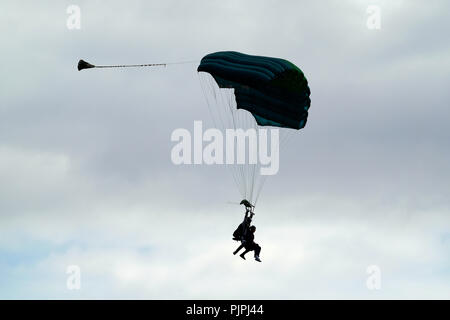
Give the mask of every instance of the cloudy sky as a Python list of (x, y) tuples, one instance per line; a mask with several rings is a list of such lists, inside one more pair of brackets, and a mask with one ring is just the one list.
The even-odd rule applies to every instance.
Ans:
[[(450, 92), (450, 47), (446, 30), (450, 30), (450, 4), (446, 0), (296, 1), (169, 1), (57, 1), (21, 2), (6, 0), (0, 4), (1, 55), (0, 102), (0, 298), (46, 298), (229, 299), (345, 299), (450, 298)], [(242, 208), (235, 204), (241, 200), (228, 170), (220, 166), (176, 166), (170, 161), (171, 134), (177, 127), (192, 130), (194, 120), (203, 120), (206, 127), (212, 125), (194, 63), (150, 69), (75, 70), (79, 58), (98, 64), (199, 61), (205, 54), (223, 50), (286, 58), (301, 67), (310, 83), (312, 104), (306, 128), (293, 136), (281, 153), (280, 172), (267, 180), (258, 203), (256, 241), (262, 245), (261, 263), (231, 255), (236, 246), (230, 235), (242, 218)], [(67, 6), (74, 4), (81, 8), (81, 30), (67, 29)], [(369, 4), (381, 7), (381, 29), (371, 31), (367, 26)], [(81, 289), (69, 290), (66, 285), (70, 264), (81, 269)], [(381, 289), (368, 290), (368, 266), (379, 266)]]

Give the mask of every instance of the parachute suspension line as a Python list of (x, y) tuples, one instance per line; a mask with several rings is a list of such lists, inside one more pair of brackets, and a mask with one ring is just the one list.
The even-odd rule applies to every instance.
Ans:
[[(234, 128), (235, 130), (241, 126), (239, 124), (240, 120), (239, 113), (237, 113), (237, 109), (235, 105), (234, 93), (234, 89), (219, 89), (222, 95), (223, 111), (231, 120), (228, 127), (224, 129), (230, 128)], [(246, 198), (248, 193), (247, 188), (247, 183), (245, 179), (245, 173), (243, 170), (243, 165), (237, 164), (234, 166), (230, 166), (234, 169), (235, 173), (241, 177), (240, 181), (242, 181), (241, 186), (241, 194), (243, 198)]]
[[(216, 96), (216, 93), (214, 89), (213, 89), (208, 93), (206, 89), (205, 90), (205, 86), (208, 82), (207, 77), (211, 75), (208, 74), (207, 76), (203, 76), (202, 74), (198, 73), (199, 79), (204, 96), (207, 103), (208, 109), (210, 113), (213, 123), (216, 128), (218, 128), (216, 119), (215, 118), (213, 111), (212, 113), (212, 108), (210, 100), (210, 99), (212, 95), (217, 102)], [(230, 170), (232, 175), (233, 180), (237, 188), (241, 194), (242, 196), (242, 191), (235, 174), (232, 170)], [(213, 88), (211, 82), (209, 82), (210, 87)], [(218, 120), (222, 121), (222, 118)]]
[[(245, 154), (244, 155), (246, 163), (240, 165), (244, 175), (244, 179), (246, 186), (246, 199), (253, 201), (252, 197), (253, 189), (253, 182), (254, 182), (251, 178), (251, 170), (253, 165), (249, 161), (249, 157), (250, 151), (244, 150)], [(249, 112), (242, 110), (238, 110), (236, 105), (236, 112), (239, 117), (240, 121), (240, 126), (243, 131), (247, 131), (248, 129), (253, 127), (252, 124), (253, 116)], [(251, 149), (246, 148), (249, 150)]]
[(262, 189), (268, 176), (266, 175), (267, 176), (262, 176), (262, 179), (261, 177), (257, 192), (256, 197), (256, 198), (253, 205), (256, 206), (257, 203)]
[(256, 190), (252, 191), (252, 197), (253, 205), (255, 205), (258, 189), (261, 177), (261, 165), (259, 157), (259, 129), (255, 119), (253, 124), (255, 129), (256, 134), (257, 132), (257, 137), (258, 145), (256, 159), (256, 165), (254, 165), (253, 176), (254, 188), (256, 188)]
[[(245, 155), (247, 163), (245, 167), (246, 175), (246, 182), (248, 186), (248, 194), (247, 194), (251, 201), (253, 202), (252, 196), (252, 192), (253, 182), (251, 179), (252, 164), (250, 162), (250, 157), (249, 159), (250, 151), (250, 139), (249, 137), (248, 151)], [(250, 117), (245, 117), (244, 120), (244, 124), (245, 128), (253, 128), (253, 126), (249, 118)]]
[[(219, 89), (222, 99), (221, 110), (224, 114), (224, 116), (230, 120), (227, 124), (223, 129), (226, 135), (226, 129), (231, 128), (236, 128), (236, 121), (233, 113), (228, 113), (227, 110), (229, 107), (228, 102), (231, 100), (226, 101), (226, 97), (223, 96), (228, 94), (228, 97), (232, 95), (232, 90), (228, 90), (224, 89), (223, 90)], [(243, 184), (242, 173), (239, 167), (235, 165), (226, 165), (236, 178), (235, 178), (239, 185), (239, 189), (242, 197), (245, 198), (246, 196), (246, 190), (244, 182)]]
[[(254, 202), (253, 201), (253, 196), (255, 184), (255, 172), (258, 166), (259, 166), (259, 162), (257, 158), (256, 160), (256, 164), (252, 164), (252, 176), (250, 180), (250, 181), (252, 184), (250, 194), (250, 201)], [(258, 143), (258, 131), (256, 127), (256, 121), (250, 123), (252, 125), (256, 135), (256, 140)], [(250, 158), (250, 153), (249, 156)]]
[[(215, 89), (216, 87), (221, 98), (221, 102), (219, 108), (219, 113), (224, 119), (228, 119), (223, 129), (226, 135), (226, 129), (232, 128), (236, 129), (240, 126), (236, 122), (236, 108), (233, 108), (234, 96), (234, 89), (220, 88), (213, 82)], [(236, 179), (239, 183), (239, 189), (242, 197), (245, 198), (247, 197), (247, 185), (245, 179), (245, 174), (243, 171), (242, 165), (236, 164), (232, 165), (226, 165), (233, 173), (236, 177)]]
[(217, 127), (217, 125), (214, 117), (212, 112), (212, 108), (209, 101), (208, 96), (205, 90), (203, 82), (201, 78), (201, 76), (199, 72), (198, 74), (199, 80), (203, 94), (207, 103), (208, 109), (212, 119), (214, 126)]
[[(252, 201), (253, 187), (254, 180), (251, 179), (251, 175), (253, 164), (251, 164), (249, 160), (250, 160), (249, 156), (250, 154), (250, 150), (248, 147), (248, 152), (245, 152), (245, 156), (247, 163), (243, 165), (243, 168), (245, 172), (246, 183), (247, 187), (247, 192), (246, 196)], [(253, 116), (248, 113), (241, 111), (241, 115), (243, 120), (243, 129), (248, 128), (253, 128), (253, 124), (252, 120)], [(248, 146), (250, 147), (250, 137)]]
[[(209, 84), (213, 93), (214, 93), (215, 105), (219, 105), (219, 102), (221, 98), (220, 91), (216, 92), (216, 90), (213, 83), (212, 83), (210, 79), (209, 80)], [(220, 113), (220, 109), (219, 112), (218, 117), (221, 123), (222, 127), (224, 127), (227, 125), (223, 122), (226, 121), (226, 117), (225, 119)]]
[[(246, 179), (245, 163), (243, 164), (236, 163), (235, 167), (239, 172), (243, 186), (244, 191), (245, 190), (243, 198), (247, 199), (248, 197), (248, 183)], [(235, 130), (242, 129), (243, 129), (243, 125), (241, 113), (236, 109), (235, 109), (233, 105), (233, 115), (236, 119), (236, 123)], [(235, 152), (236, 150), (235, 158), (236, 156), (235, 161), (237, 161), (238, 160), (237, 155), (238, 150), (239, 152), (238, 145), (234, 145), (234, 141), (233, 143), (233, 148)]]
[[(245, 110), (237, 109), (233, 88), (220, 88), (213, 77), (209, 74), (199, 72), (199, 76), (203, 92), (207, 98), (208, 108), (215, 126), (224, 130), (223, 133), (226, 134), (226, 129), (241, 129), (245, 131), (250, 128), (255, 129), (257, 141), (259, 143), (259, 133), (262, 128), (258, 126), (256, 120), (252, 114)], [(258, 202), (262, 190), (268, 177), (261, 175), (261, 164), (257, 156), (256, 163), (250, 163), (250, 152), (246, 152), (245, 157), (248, 162), (241, 164), (226, 165), (230, 171), (234, 182), (243, 199), (248, 199), (255, 207)], [(290, 129), (275, 128), (271, 127), (267, 127), (267, 143), (270, 143), (270, 152), (273, 153), (282, 149), (292, 137), (296, 130)], [(271, 134), (271, 130), (278, 130), (279, 134), (279, 140), (272, 146)], [(238, 151), (238, 146), (234, 143), (234, 152)], [(233, 161), (237, 161), (236, 153)]]
[[(233, 90), (231, 89), (232, 90), (228, 90), (226, 98), (227, 98), (225, 102), (224, 109), (228, 109), (229, 112), (224, 111), (231, 117), (230, 129), (231, 127), (235, 130), (239, 127), (238, 120), (236, 117), (236, 113), (233, 109)], [(242, 170), (242, 166), (238, 164), (235, 164), (230, 166), (237, 176), (241, 176), (240, 177), (239, 181), (241, 182), (241, 194), (244, 199), (247, 195), (247, 190), (246, 185), (244, 179), (244, 174)], [(233, 152), (235, 150), (234, 146), (233, 148)]]
[[(209, 77), (210, 83), (211, 88), (215, 91), (217, 91), (217, 95), (218, 97), (217, 101), (218, 111), (219, 116), (222, 121), (222, 128), (224, 131), (230, 126), (230, 122), (232, 122), (232, 117), (231, 119), (230, 115), (227, 116), (226, 108), (224, 100), (224, 96), (223, 90), (220, 89), (215, 83), (212, 78), (213, 77)], [(241, 195), (245, 192), (242, 190), (242, 186), (238, 183), (239, 179), (236, 177), (236, 173), (233, 169), (233, 168), (227, 165), (228, 168), (231, 172), (235, 181), (236, 181), (241, 194)]]
[[(251, 186), (250, 196), (252, 200), (250, 201), (254, 202), (253, 199), (255, 184), (255, 172), (258, 166), (258, 157), (256, 153), (256, 163), (251, 165), (250, 170), (251, 168), (251, 176), (250, 180)], [(250, 122), (250, 125), (254, 130), (256, 137), (256, 141), (257, 145), (256, 146), (256, 150), (258, 150), (258, 132), (256, 124), (256, 121), (253, 116), (249, 117), (248, 118)]]
[[(280, 153), (282, 152), (280, 151), (285, 149), (285, 147), (295, 134), (296, 130), (292, 129), (278, 129), (280, 134), (279, 141), (279, 143), (275, 146), (271, 146), (271, 153), (275, 152), (277, 150), (273, 148), (277, 148), (279, 153)], [(255, 207), (257, 203), (262, 189), (269, 176), (267, 175), (263, 175), (265, 176), (260, 176), (260, 181), (256, 184), (258, 185), (258, 189), (256, 193), (256, 197), (254, 202), (253, 204)], [(273, 128), (270, 129), (273, 130)]]
[[(268, 175), (262, 175), (260, 173), (255, 199), (254, 201), (254, 205), (255, 207), (257, 203), (262, 190), (265, 183), (267, 181)], [(275, 152), (275, 148), (279, 148), (280, 143), (276, 144), (277, 145), (272, 145), (272, 140), (270, 143), (271, 150), (271, 154), (273, 154)], [(281, 131), (278, 129), (271, 128), (267, 131), (272, 130), (276, 130)], [(268, 141), (268, 140), (269, 139), (265, 140)]]

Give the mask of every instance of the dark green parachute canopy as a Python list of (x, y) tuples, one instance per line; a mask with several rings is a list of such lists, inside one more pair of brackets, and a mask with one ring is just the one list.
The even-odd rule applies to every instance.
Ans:
[(305, 126), (311, 101), (308, 83), (302, 71), (292, 63), (284, 59), (249, 55), (230, 51), (207, 54), (201, 61), (197, 71), (210, 73), (220, 88), (234, 88), (234, 92), (238, 109), (244, 109), (252, 113), (258, 125), (283, 127), (295, 129), (300, 129)]

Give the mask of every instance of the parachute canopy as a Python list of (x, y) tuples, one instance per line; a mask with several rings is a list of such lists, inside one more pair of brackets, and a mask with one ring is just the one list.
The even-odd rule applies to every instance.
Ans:
[(305, 126), (311, 101), (308, 83), (302, 71), (292, 63), (284, 59), (249, 55), (231, 51), (226, 51), (209, 54), (202, 58), (197, 70), (209, 73), (217, 83), (220, 88), (233, 88), (236, 101), (236, 108), (250, 111), (259, 126), (270, 126), (300, 129)]

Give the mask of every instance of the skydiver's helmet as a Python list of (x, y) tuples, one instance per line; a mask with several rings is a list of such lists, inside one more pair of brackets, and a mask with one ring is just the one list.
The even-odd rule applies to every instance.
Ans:
[(256, 230), (256, 228), (253, 224), (250, 228), (250, 230), (253, 234)]

